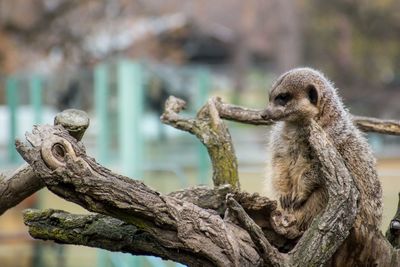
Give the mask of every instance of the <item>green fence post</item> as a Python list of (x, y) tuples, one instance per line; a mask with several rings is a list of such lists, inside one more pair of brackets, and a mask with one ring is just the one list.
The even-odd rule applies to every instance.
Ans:
[[(141, 179), (143, 176), (143, 135), (141, 129), (141, 120), (143, 115), (144, 89), (140, 64), (124, 60), (119, 62), (117, 71), (118, 89), (118, 116), (119, 138), (119, 148), (122, 166), (122, 173), (134, 179)], [(134, 257), (124, 258), (125, 262), (129, 262), (131, 266), (143, 266), (143, 258), (136, 256)]]
[[(204, 68), (200, 68), (197, 72), (197, 77), (196, 106), (196, 110), (198, 110), (205, 104), (208, 99), (209, 90), (210, 86), (210, 78), (209, 71)], [(203, 144), (199, 143), (197, 151), (198, 151), (198, 166), (199, 170), (198, 175), (198, 184), (207, 184), (209, 181), (208, 177), (209, 163), (209, 159), (208, 155), (207, 150)]]
[(97, 123), (99, 126), (97, 134), (97, 142), (98, 156), (99, 162), (104, 164), (109, 161), (110, 132), (108, 111), (109, 91), (109, 83), (108, 70), (106, 65), (100, 64), (95, 68), (94, 73), (94, 80), (95, 102), (95, 106)]
[(143, 155), (143, 135), (141, 129), (141, 120), (143, 116), (143, 105), (144, 97), (142, 75), (140, 64), (127, 61), (121, 61), (118, 66), (118, 84), (119, 112), (118, 116), (119, 132), (119, 144), (122, 166), (122, 172), (126, 175), (132, 178), (138, 179), (142, 177)]
[[(95, 105), (96, 118), (98, 126), (96, 148), (97, 146), (97, 158), (101, 164), (105, 164), (109, 163), (110, 157), (109, 158), (110, 146), (110, 137), (109, 110), (108, 106), (109, 96), (109, 82), (108, 69), (105, 64), (100, 64), (95, 67), (94, 74), (94, 83)], [(97, 267), (107, 267), (107, 258), (111, 257), (111, 253), (98, 248), (97, 255)]]
[[(30, 99), (30, 103), (33, 110), (33, 124), (39, 125), (42, 121), (42, 82), (40, 76), (35, 75), (30, 77), (29, 81)], [(42, 244), (34, 244), (34, 254), (32, 266), (35, 267), (44, 267), (43, 257), (43, 253)], [(41, 192), (38, 192), (36, 202), (34, 206), (36, 208), (40, 208), (41, 204)]]
[(34, 124), (38, 124), (42, 123), (42, 81), (40, 77), (35, 75), (36, 76), (32, 76), (29, 82), (30, 94), (30, 99), (31, 105), (33, 109), (34, 115)]
[(10, 76), (6, 80), (6, 96), (9, 113), (9, 133), (8, 150), (8, 154), (10, 163), (17, 163), (19, 158), (17, 152), (15, 148), (15, 139), (17, 135), (17, 109), (18, 99), (17, 101), (18, 93), (18, 83), (15, 77)]

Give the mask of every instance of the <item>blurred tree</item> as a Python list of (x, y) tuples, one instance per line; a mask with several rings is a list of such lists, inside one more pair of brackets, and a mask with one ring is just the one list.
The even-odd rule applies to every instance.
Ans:
[[(180, 43), (168, 43), (172, 38), (154, 38), (167, 23), (156, 20), (163, 15), (181, 14), (194, 26), (192, 30), (205, 33), (211, 37), (216, 36), (227, 43), (232, 52), (221, 67), (229, 70), (238, 98), (248, 86), (246, 76), (250, 67), (257, 65), (268, 71), (279, 73), (299, 65), (309, 65), (324, 71), (337, 82), (338, 87), (351, 89), (344, 92), (345, 98), (360, 108), (357, 112), (366, 112), (373, 107), (381, 106), (385, 102), (383, 113), (393, 116), (400, 114), (400, 108), (395, 104), (386, 105), (388, 100), (399, 96), (399, 89), (400, 65), (400, 2), (395, 0), (376, 1), (360, 0), (336, 0), (332, 1), (314, 0), (291, 1), (287, 0), (253, 0), (249, 1), (233, 0), (195, 0), (191, 1), (177, 0), (133, 0), (99, 0), (60, 0), (56, 1), (40, 0), (27, 1), (21, 0), (0, 0), (0, 73), (10, 73), (43, 69), (52, 72), (66, 65), (87, 66), (114, 56), (143, 57), (170, 63), (184, 64), (191, 58), (185, 55), (185, 47)], [(145, 39), (142, 45), (131, 45)], [(368, 98), (359, 102), (361, 94)], [(205, 39), (198, 38), (199, 42)]]

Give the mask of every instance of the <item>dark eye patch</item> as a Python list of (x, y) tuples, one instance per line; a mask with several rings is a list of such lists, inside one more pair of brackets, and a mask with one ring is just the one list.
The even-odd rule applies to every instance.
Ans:
[(318, 103), (318, 92), (314, 85), (310, 84), (311, 85), (308, 85), (306, 89), (308, 93), (308, 97), (311, 103), (315, 105), (319, 104)]
[(278, 95), (277, 95), (274, 100), (275, 104), (282, 106), (284, 106), (294, 97), (289, 93), (282, 93)]

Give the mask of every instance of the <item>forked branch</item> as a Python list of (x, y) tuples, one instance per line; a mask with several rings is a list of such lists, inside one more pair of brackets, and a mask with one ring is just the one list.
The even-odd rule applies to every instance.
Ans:
[[(141, 182), (118, 175), (103, 167), (86, 155), (85, 148), (61, 126), (45, 126), (35, 127), (32, 133), (27, 135), (28, 144), (17, 141), (17, 149), (30, 166), (34, 175), (53, 192), (65, 199), (76, 203), (89, 210), (104, 215), (74, 215), (59, 211), (26, 211), (24, 221), (30, 228), (30, 232), (35, 238), (50, 239), (64, 243), (77, 244), (127, 252), (137, 255), (153, 255), (194, 266), (319, 266), (326, 263), (347, 236), (353, 224), (357, 208), (357, 190), (336, 149), (331, 145), (322, 129), (315, 122), (309, 126), (311, 146), (322, 164), (322, 168), (329, 195), (329, 203), (323, 213), (316, 218), (292, 251), (287, 254), (280, 253), (274, 246), (284, 240), (272, 230), (269, 221), (272, 213), (276, 208), (276, 202), (260, 196), (238, 191), (239, 183), (236, 158), (229, 132), (221, 118), (254, 124), (272, 124), (271, 120), (262, 117), (262, 112), (222, 103), (219, 98), (212, 98), (199, 112), (195, 118), (187, 119), (179, 114), (185, 104), (182, 100), (172, 97), (168, 100), (162, 120), (173, 127), (187, 131), (197, 136), (207, 148), (213, 165), (214, 188), (196, 187), (163, 195), (149, 188)], [(374, 236), (371, 242), (380, 248), (378, 252), (385, 258), (382, 262), (395, 266), (400, 263), (400, 254), (381, 236)], [(385, 126), (385, 133), (397, 134), (396, 128)], [(379, 132), (377, 127), (372, 126), (371, 130)], [(115, 241), (122, 246), (112, 246)], [(122, 233), (130, 232), (129, 238)], [(227, 193), (232, 193), (225, 202)], [(224, 213), (229, 216), (222, 219)], [(390, 125), (397, 125), (393, 120)], [(360, 125), (366, 125), (364, 120)]]
[[(141, 182), (118, 175), (103, 167), (86, 155), (84, 147), (74, 139), (61, 127), (42, 126), (37, 128), (26, 137), (31, 146), (21, 142), (17, 142), (17, 149), (26, 161), (31, 165), (35, 172), (52, 192), (67, 200), (78, 204), (90, 211), (110, 216), (135, 226), (153, 238), (155, 244), (176, 252), (182, 250), (182, 257), (178, 259), (173, 255), (164, 256), (194, 266), (261, 266), (262, 261), (257, 252), (246, 231), (232, 223), (226, 222), (213, 210), (205, 210), (191, 203), (168, 196), (163, 195), (149, 188)], [(152, 255), (160, 256), (157, 251), (153, 251)], [(52, 238), (47, 234), (40, 238)], [(46, 233), (49, 231), (44, 230), (37, 233)], [(36, 213), (35, 218), (42, 216)], [(28, 215), (26, 223), (30, 223)]]
[(165, 106), (165, 110), (161, 118), (162, 122), (178, 129), (192, 133), (206, 146), (213, 166), (213, 181), (215, 186), (226, 184), (230, 184), (234, 189), (239, 187), (238, 167), (231, 136), (226, 126), (220, 117), (216, 107), (214, 98), (210, 99), (204, 107), (200, 110), (195, 118), (188, 119), (183, 117), (179, 114), (186, 104), (183, 100), (171, 96), (167, 100)]

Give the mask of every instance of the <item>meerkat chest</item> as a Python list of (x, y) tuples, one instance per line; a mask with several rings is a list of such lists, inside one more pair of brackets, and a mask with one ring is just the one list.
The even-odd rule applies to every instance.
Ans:
[(310, 151), (307, 138), (292, 131), (290, 132), (284, 131), (280, 133), (279, 138), (275, 139), (273, 146), (272, 157), (272, 180), (274, 189), (278, 192), (286, 193), (291, 191), (299, 182), (304, 175), (314, 174), (315, 172), (316, 163)]

